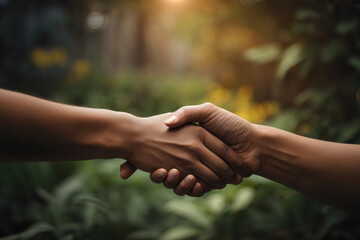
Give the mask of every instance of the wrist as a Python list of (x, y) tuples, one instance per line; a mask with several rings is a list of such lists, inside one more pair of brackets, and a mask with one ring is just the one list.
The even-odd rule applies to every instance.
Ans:
[(113, 111), (101, 109), (90, 109), (88, 114), (84, 121), (80, 123), (77, 129), (79, 138), (77, 139), (78, 143), (84, 151), (87, 159), (100, 158), (106, 159), (115, 158), (120, 158), (129, 159), (136, 148), (134, 145), (138, 136), (141, 132), (139, 118), (127, 113)]
[(260, 166), (257, 175), (267, 178), (295, 189), (299, 189), (303, 178), (302, 175), (305, 174), (305, 169), (301, 168), (299, 164), (299, 150), (293, 146), (293, 140), (288, 132), (272, 127), (258, 125), (257, 129), (259, 133), (259, 139), (260, 158), (259, 156)]
[(271, 142), (271, 138), (273, 137), (271, 132), (271, 128), (267, 126), (254, 124), (254, 128), (256, 129), (256, 133), (258, 141), (259, 155), (259, 163), (260, 161), (259, 171), (260, 171), (263, 164), (264, 161), (265, 163), (266, 158), (268, 158), (270, 154), (269, 149), (269, 143)]
[(268, 150), (268, 140), (270, 135), (269, 130), (267, 126), (260, 125), (251, 123), (253, 131), (254, 140), (254, 146), (256, 150), (257, 154), (257, 166), (253, 174), (260, 175), (262, 170), (263, 164), (265, 162), (265, 158), (267, 158), (269, 153)]

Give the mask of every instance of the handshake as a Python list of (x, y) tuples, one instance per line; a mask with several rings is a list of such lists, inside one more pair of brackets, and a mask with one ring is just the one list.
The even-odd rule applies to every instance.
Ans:
[(120, 174), (123, 179), (128, 178), (138, 169), (151, 173), (151, 179), (157, 183), (163, 182), (166, 187), (173, 188), (177, 195), (201, 196), (210, 190), (223, 188), (228, 184), (240, 184), (243, 178), (256, 174), (289, 187), (323, 202), (342, 209), (359, 212), (360, 207), (360, 146), (356, 144), (344, 144), (317, 140), (300, 136), (275, 128), (252, 124), (225, 110), (208, 103), (196, 106), (189, 106), (181, 108), (173, 114), (169, 113), (147, 118), (139, 118), (127, 113), (98, 109), (78, 107), (55, 103), (23, 94), (0, 89), (0, 162), (11, 161), (67, 161), (97, 159), (123, 158), (127, 160), (121, 167)]
[(147, 118), (138, 119), (139, 123), (135, 124), (139, 127), (137, 133), (133, 134), (131, 152), (127, 157), (128, 161), (121, 165), (120, 175), (123, 179), (127, 179), (138, 169), (151, 173), (150, 177), (154, 183), (163, 183), (166, 187), (172, 188), (177, 195), (201, 196), (213, 189), (222, 189), (228, 184), (240, 184), (243, 178), (257, 172), (259, 168), (261, 151), (260, 144), (260, 132), (256, 126), (233, 114), (210, 103), (200, 105), (183, 107), (174, 113), (169, 113)]

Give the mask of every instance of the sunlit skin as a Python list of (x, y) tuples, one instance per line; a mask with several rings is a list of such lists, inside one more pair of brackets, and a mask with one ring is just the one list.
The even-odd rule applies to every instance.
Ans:
[[(198, 125), (190, 124), (178, 129), (169, 129), (162, 123), (172, 115), (170, 113), (146, 118), (141, 118), (122, 112), (65, 105), (10, 91), (0, 89), (0, 162), (9, 161), (70, 161), (74, 160), (122, 158), (127, 160), (135, 167), (150, 173), (156, 169), (163, 168), (168, 171), (174, 168), (179, 170), (180, 174), (169, 172), (169, 187), (176, 187), (179, 194), (191, 193), (195, 196), (199, 196), (213, 188), (224, 188), (226, 183), (240, 183), (242, 178), (227, 163), (237, 154), (232, 151), (223, 152), (229, 148), (225, 143)], [(192, 192), (185, 191), (183, 185), (175, 186), (171, 184), (172, 179), (183, 178), (191, 173), (192, 175), (183, 180), (186, 184), (195, 183), (195, 176), (199, 183)]]
[[(256, 174), (287, 186), (332, 206), (355, 213), (360, 213), (360, 145), (335, 143), (307, 138), (278, 129), (265, 126), (252, 124), (237, 116), (225, 110), (211, 104), (183, 107), (164, 123), (171, 128), (178, 128), (189, 122), (199, 122), (202, 126), (229, 145), (239, 156), (227, 164), (244, 176)], [(181, 184), (182, 188), (190, 191), (195, 186), (194, 182), (185, 183), (176, 178), (167, 179), (165, 169), (159, 169), (151, 174), (151, 179), (155, 182), (163, 182), (172, 185)], [(133, 168), (127, 166), (133, 173)], [(123, 174), (129, 177), (128, 172)]]
[[(359, 213), (360, 197), (360, 145), (344, 144), (317, 140), (304, 137), (274, 128), (250, 123), (232, 113), (211, 104), (184, 107), (173, 114), (169, 113), (146, 118), (139, 118), (127, 113), (71, 106), (52, 102), (23, 94), (0, 89), (0, 161), (68, 161), (100, 158), (105, 159), (120, 157), (129, 160), (121, 166), (120, 176), (125, 179), (131, 176), (137, 168), (150, 173), (153, 181), (159, 183), (163, 182), (166, 187), (171, 188), (179, 195), (201, 196), (212, 189), (221, 189), (228, 183), (238, 184), (246, 177), (256, 174), (287, 186), (330, 205), (346, 210)], [(193, 123), (199, 122), (200, 126)]]

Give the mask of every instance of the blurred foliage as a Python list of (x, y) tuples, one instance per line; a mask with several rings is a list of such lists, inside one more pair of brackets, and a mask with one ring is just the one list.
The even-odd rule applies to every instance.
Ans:
[(210, 83), (209, 79), (198, 75), (167, 75), (157, 74), (137, 73), (130, 71), (124, 71), (115, 76), (109, 76), (105, 72), (96, 71), (87, 77), (81, 79), (72, 77), (73, 75), (66, 81), (61, 84), (61, 90), (52, 97), (57, 101), (98, 108), (106, 108), (120, 111), (124, 111), (141, 116), (149, 116), (166, 112), (174, 111), (184, 105), (195, 104), (201, 103), (207, 94), (204, 90), (204, 86)]
[[(151, 4), (145, 1), (39, 1), (1, 0), (0, 8), (0, 87), (7, 88), (47, 97), (65, 103), (130, 112), (143, 117), (175, 110), (181, 106), (209, 101), (226, 108), (250, 121), (260, 123), (266, 120), (268, 124), (314, 138), (350, 143), (360, 143), (359, 105), (360, 99), (360, 6), (353, 0), (286, 1), (216, 0), (177, 1), (177, 19), (172, 34), (191, 47), (189, 72), (181, 74), (156, 73), (142, 69), (124, 70), (113, 76), (101, 69), (92, 45), (86, 45), (95, 36), (86, 32), (84, 20), (92, 5), (101, 3), (107, 9), (120, 6), (136, 11)], [(239, 186), (231, 186), (198, 199), (176, 196), (170, 191), (149, 181), (146, 174), (138, 173), (128, 181), (119, 180), (119, 160), (64, 163), (5, 163), (0, 167), (0, 214), (4, 219), (0, 225), (0, 236), (9, 239), (222, 239), (360, 239), (360, 220), (304, 197), (287, 188), (255, 176), (246, 180)]]

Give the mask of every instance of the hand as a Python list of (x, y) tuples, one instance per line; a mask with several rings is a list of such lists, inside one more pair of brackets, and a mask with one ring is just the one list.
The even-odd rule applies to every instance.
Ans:
[[(198, 122), (206, 129), (222, 140), (227, 144), (237, 153), (237, 157), (229, 160), (228, 164), (245, 178), (257, 172), (260, 166), (260, 160), (259, 133), (254, 125), (235, 115), (223, 109), (217, 107), (209, 103), (200, 105), (183, 107), (174, 113), (175, 114), (164, 122), (168, 127), (173, 128), (179, 127), (190, 122)], [(194, 190), (193, 185), (182, 182), (180, 183), (183, 187), (183, 190), (192, 194)], [(157, 169), (151, 176), (153, 181), (162, 181)], [(169, 180), (165, 178), (164, 184), (171, 184), (179, 182), (179, 178), (172, 178)], [(165, 175), (165, 172), (160, 173)], [(156, 175), (158, 178), (154, 179)]]
[[(155, 183), (163, 183), (165, 187), (173, 190), (176, 195), (182, 196), (186, 194), (193, 197), (201, 197), (205, 193), (210, 191), (211, 187), (204, 183), (197, 182), (196, 178), (191, 174), (187, 175), (181, 182), (180, 179), (180, 172), (176, 169), (171, 169), (169, 172), (163, 168), (161, 168), (154, 171), (150, 174), (150, 179)], [(123, 179), (127, 179), (138, 169), (132, 165), (129, 161), (124, 162), (126, 163), (121, 164), (120, 169), (120, 177)], [(237, 180), (239, 184), (242, 180), (241, 176), (238, 176)]]
[[(238, 116), (230, 112), (216, 106), (210, 103), (206, 103), (200, 105), (183, 107), (174, 113), (169, 119), (165, 120), (165, 124), (170, 128), (176, 128), (182, 126), (187, 123), (195, 122), (199, 122), (201, 126), (214, 135), (225, 142), (234, 152), (235, 150), (237, 156), (227, 161), (230, 166), (244, 177), (248, 177), (257, 172), (260, 166), (260, 134), (255, 125), (250, 123)], [(230, 149), (227, 149), (223, 152), (230, 151)]]
[[(171, 114), (164, 114), (157, 116), (143, 119), (139, 119), (137, 125), (141, 126), (141, 130), (135, 141), (133, 148), (134, 150), (127, 160), (135, 167), (148, 172), (152, 172), (156, 169), (163, 168), (167, 171), (173, 168), (179, 169), (181, 179), (190, 173), (194, 174), (197, 178), (204, 186), (208, 185), (212, 188), (221, 188), (225, 186), (225, 182), (230, 183), (237, 181), (237, 176), (234, 172), (221, 158), (227, 161), (234, 158), (236, 154), (232, 151), (228, 151), (229, 147), (199, 126), (193, 124), (187, 125), (181, 128), (169, 130), (162, 122), (171, 116)], [(126, 178), (132, 174), (124, 174), (129, 168), (122, 170), (122, 177)]]

